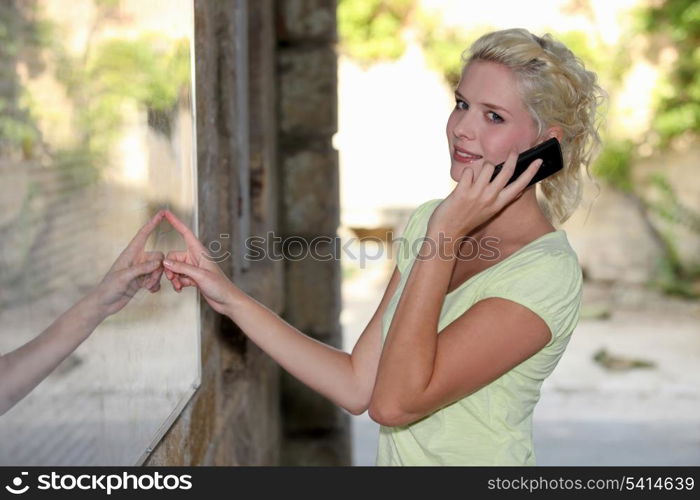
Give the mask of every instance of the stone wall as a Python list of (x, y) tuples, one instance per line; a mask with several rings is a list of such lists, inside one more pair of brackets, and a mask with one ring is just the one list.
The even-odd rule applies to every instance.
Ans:
[[(319, 261), (312, 258), (256, 261), (245, 260), (244, 240), (250, 236), (265, 236), (269, 231), (280, 237), (298, 236), (305, 245), (319, 235), (333, 241), (339, 224), (338, 157), (330, 142), (337, 126), (335, 1), (311, 0), (195, 0), (197, 129), (199, 200), (199, 234), (205, 246), (215, 241), (233, 256), (221, 265), (241, 288), (308, 335), (341, 348), (342, 344), (339, 260)], [(203, 301), (202, 324), (202, 385), (148, 460), (147, 465), (346, 465), (350, 463), (349, 416), (329, 401), (316, 394), (285, 373), (229, 321), (216, 314)]]
[[(655, 233), (661, 234), (670, 240), (681, 263), (687, 270), (700, 265), (700, 235), (691, 214), (687, 220), (668, 221), (660, 217), (652, 210), (645, 210), (637, 199), (606, 186), (601, 181), (599, 190), (587, 180), (584, 191), (584, 202), (563, 226), (573, 246), (577, 252), (586, 277), (592, 281), (633, 285), (643, 285), (655, 279), (660, 264), (664, 256), (664, 248)], [(634, 181), (644, 198), (652, 202), (659, 202), (659, 191), (652, 186), (648, 179), (657, 172), (667, 178), (677, 202), (692, 213), (700, 213), (700, 184), (695, 179), (700, 147), (696, 144), (681, 150), (664, 152), (638, 161), (633, 170), (635, 177)]]
[[(285, 319), (306, 334), (335, 347), (342, 348), (342, 332), (339, 319), (342, 302), (340, 294), (341, 269), (339, 259), (323, 259), (329, 255), (336, 255), (336, 239), (339, 222), (339, 189), (338, 154), (331, 144), (337, 127), (336, 0), (282, 0), (277, 2), (277, 55), (279, 119), (280, 215), (280, 236), (296, 243), (288, 245), (290, 254), (286, 259)], [(285, 372), (282, 377), (283, 443), (282, 464), (319, 465), (350, 465), (349, 415), (328, 400), (312, 391)]]

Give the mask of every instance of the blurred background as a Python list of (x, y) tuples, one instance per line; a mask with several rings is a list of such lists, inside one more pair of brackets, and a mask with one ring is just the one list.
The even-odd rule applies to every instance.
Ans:
[[(538, 35), (549, 33), (566, 44), (599, 78), (610, 99), (600, 130), (604, 147), (587, 178), (583, 203), (574, 215), (562, 225), (582, 265), (585, 280), (584, 301), (580, 323), (559, 366), (545, 384), (534, 418), (537, 461), (543, 465), (700, 464), (700, 179), (700, 2), (689, 0), (547, 0), (535, 3), (501, 0), (482, 3), (453, 0), (339, 0), (338, 5), (339, 58), (338, 65), (339, 130), (333, 141), (340, 153), (341, 233), (353, 251), (343, 253), (343, 322), (345, 348), (350, 351), (378, 305), (393, 268), (391, 237), (400, 233), (410, 212), (423, 201), (447, 196), (455, 184), (450, 178), (445, 123), (454, 104), (452, 95), (461, 71), (461, 54), (478, 37), (490, 30), (523, 27)], [(353, 418), (354, 460), (359, 465), (374, 464), (378, 427), (365, 415)]]

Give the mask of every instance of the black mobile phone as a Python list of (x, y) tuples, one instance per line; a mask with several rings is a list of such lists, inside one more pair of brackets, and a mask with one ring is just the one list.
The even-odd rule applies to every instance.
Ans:
[[(559, 171), (563, 168), (563, 159), (561, 149), (559, 142), (556, 138), (551, 138), (525, 151), (518, 156), (514, 172), (510, 179), (505, 185), (508, 185), (516, 180), (529, 166), (533, 161), (539, 158), (543, 160), (543, 163), (528, 185), (528, 187)], [(494, 173), (491, 179), (492, 182), (502, 168), (504, 164), (503, 162), (495, 167)]]

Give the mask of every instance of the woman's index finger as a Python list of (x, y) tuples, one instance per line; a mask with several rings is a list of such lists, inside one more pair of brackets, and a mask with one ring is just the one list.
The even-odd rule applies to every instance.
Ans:
[(509, 196), (513, 197), (524, 190), (537, 173), (543, 162), (543, 159), (535, 159), (528, 167), (517, 179), (505, 188), (504, 188), (502, 192)]

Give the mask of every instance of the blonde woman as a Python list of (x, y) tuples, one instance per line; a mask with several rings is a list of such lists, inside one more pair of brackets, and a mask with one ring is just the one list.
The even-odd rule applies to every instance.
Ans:
[[(420, 204), (408, 221), (393, 276), (375, 313), (350, 354), (309, 338), (237, 288), (206, 255), (204, 247), (180, 221), (166, 211), (166, 217), (185, 238), (188, 250), (169, 254), (164, 262), (165, 271), (176, 290), (195, 285), (214, 309), (229, 316), (253, 341), (298, 379), (355, 415), (367, 411), (380, 426), (377, 465), (535, 465), (531, 418), (542, 384), (556, 366), (578, 321), (582, 286), (581, 268), (563, 230), (554, 227), (568, 218), (581, 199), (581, 168), (588, 168), (599, 141), (595, 120), (603, 94), (594, 76), (569, 49), (548, 35), (538, 37), (521, 28), (484, 34), (470, 49), (455, 95), (455, 107), (446, 124), (450, 164), (438, 159), (424, 175), (446, 175), (446, 166), (457, 186), (447, 197)], [(535, 185), (525, 188), (539, 166), (537, 159), (519, 179), (507, 186), (518, 153), (553, 137), (560, 141), (565, 162), (564, 169), (540, 183), (547, 211), (538, 204)], [(505, 167), (491, 183), (495, 165), (505, 161)]]

